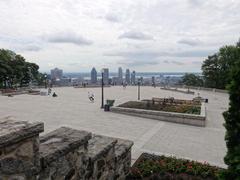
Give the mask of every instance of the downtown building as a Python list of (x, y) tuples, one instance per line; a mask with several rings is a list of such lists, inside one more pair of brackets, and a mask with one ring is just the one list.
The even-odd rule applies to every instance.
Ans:
[(97, 72), (95, 68), (93, 67), (91, 71), (91, 84), (96, 84), (97, 82)]
[(61, 69), (55, 68), (51, 70), (51, 80), (61, 80), (63, 76), (63, 70)]
[(109, 83), (109, 69), (108, 68), (104, 68), (102, 69), (103, 75), (103, 81), (104, 85), (108, 85)]
[(136, 72), (134, 70), (131, 74), (131, 84), (134, 85), (136, 84)]
[(128, 86), (130, 83), (130, 70), (128, 69), (126, 69), (125, 80), (125, 82)]
[(123, 71), (121, 67), (119, 67), (118, 70), (118, 77), (117, 84), (121, 85), (123, 82)]

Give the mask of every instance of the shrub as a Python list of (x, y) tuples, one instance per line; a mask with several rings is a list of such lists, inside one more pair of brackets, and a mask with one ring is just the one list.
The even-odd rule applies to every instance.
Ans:
[(152, 179), (149, 177), (155, 177), (155, 179), (163, 179), (169, 177), (172, 179), (217, 179), (219, 175), (219, 173), (224, 170), (218, 167), (212, 166), (205, 162), (203, 163), (192, 161), (184, 159), (178, 159), (174, 157), (158, 156), (144, 153), (140, 157), (136, 162), (131, 169), (131, 173), (130, 174), (129, 179), (138, 179), (147, 178)]
[(233, 69), (231, 73), (231, 80), (232, 78), (230, 85), (228, 86), (230, 97), (230, 106), (228, 110), (229, 111), (224, 112), (225, 123), (224, 125), (226, 129), (226, 133), (225, 137), (226, 145), (228, 150), (226, 155), (224, 159), (226, 164), (228, 165), (228, 169), (225, 173), (224, 172), (222, 177), (225, 179), (240, 179), (240, 59)]

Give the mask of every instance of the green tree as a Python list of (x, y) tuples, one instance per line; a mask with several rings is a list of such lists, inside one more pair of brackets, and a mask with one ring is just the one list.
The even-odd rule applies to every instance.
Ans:
[(235, 64), (236, 60), (240, 57), (239, 48), (237, 48), (240, 43), (238, 42), (236, 46), (225, 46), (221, 48), (220, 48), (219, 52), (211, 56), (207, 56), (209, 57), (203, 62), (202, 67), (203, 74), (204, 78), (204, 85), (207, 87), (223, 89), (225, 89), (228, 83), (229, 85), (230, 81), (230, 72), (232, 68)]
[(5, 87), (6, 89), (7, 85), (10, 88), (14, 86), (21, 86), (28, 85), (30, 81), (37, 80), (38, 83), (39, 75), (39, 71), (38, 73), (39, 66), (36, 64), (25, 61), (25, 58), (20, 55), (18, 55), (12, 51), (3, 49), (0, 49), (0, 87)]
[(182, 84), (189, 86), (203, 86), (203, 81), (201, 77), (192, 73), (187, 73), (181, 78), (183, 79), (179, 82)]
[(226, 133), (225, 137), (226, 145), (228, 150), (224, 160), (228, 167), (227, 171), (223, 173), (223, 178), (226, 179), (232, 179), (230, 180), (240, 179), (240, 59), (239, 57), (238, 61), (234, 67), (233, 67), (230, 75), (231, 81), (230, 85), (228, 86), (230, 97), (230, 104), (228, 111), (224, 112), (225, 123), (224, 125), (226, 129)]

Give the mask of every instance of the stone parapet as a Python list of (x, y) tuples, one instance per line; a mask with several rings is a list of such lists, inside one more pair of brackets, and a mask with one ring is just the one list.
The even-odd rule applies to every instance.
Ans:
[(131, 141), (98, 135), (93, 135), (89, 132), (77, 130), (65, 127), (62, 127), (39, 138), (39, 133), (43, 131), (43, 123), (34, 123), (15, 121), (7, 119), (0, 121), (0, 137), (1, 141), (0, 152), (0, 180), (60, 180), (103, 179), (125, 179), (129, 171), (131, 163), (131, 148), (133, 144)]
[(117, 139), (117, 143), (115, 146), (115, 175), (114, 179), (117, 179), (124, 180), (127, 175), (129, 174), (129, 170), (131, 166), (131, 149), (133, 145), (133, 142), (128, 140), (121, 139)]
[(35, 179), (35, 176), (39, 173), (40, 169), (39, 143), (39, 133), (43, 131), (43, 123), (31, 123), (24, 121), (18, 121), (7, 119), (3, 120), (0, 120), (0, 179)]
[(80, 175), (79, 173), (81, 170), (80, 164), (84, 164), (85, 156), (87, 152), (87, 147), (88, 141), (91, 137), (91, 133), (84, 131), (75, 130), (70, 128), (62, 127), (52, 132), (51, 132), (40, 138), (40, 150), (41, 166), (40, 179), (78, 179)]
[(115, 144), (117, 143), (117, 139), (112, 138), (104, 136), (96, 135), (95, 134), (89, 142), (88, 153), (89, 160), (87, 169), (88, 171), (86, 175), (85, 179), (100, 179), (98, 180), (112, 179), (114, 178), (115, 168)]

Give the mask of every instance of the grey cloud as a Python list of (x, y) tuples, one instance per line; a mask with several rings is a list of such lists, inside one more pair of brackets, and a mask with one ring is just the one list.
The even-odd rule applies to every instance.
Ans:
[(162, 61), (167, 64), (171, 63), (167, 60)]
[(192, 61), (192, 64), (197, 65), (201, 65), (203, 63), (200, 61)]
[(75, 44), (81, 46), (86, 45), (90, 45), (94, 43), (92, 41), (85, 38), (80, 35), (77, 34), (72, 32), (62, 32), (64, 33), (59, 33), (48, 35), (47, 38), (48, 42), (57, 43), (70, 43)]
[(118, 16), (115, 14), (110, 13), (106, 15), (105, 18), (106, 20), (112, 22), (117, 23), (115, 22), (120, 22), (120, 20), (119, 16)]
[(120, 52), (106, 53), (103, 55), (108, 56), (114, 56), (123, 57), (129, 59), (138, 59), (143, 60), (154, 59), (160, 56), (161, 55), (157, 52), (147, 51), (124, 51)]
[(196, 46), (201, 44), (201, 41), (198, 39), (182, 39), (177, 42), (180, 44), (185, 44), (191, 46)]
[(145, 60), (158, 58), (159, 57), (205, 57), (214, 53), (216, 51), (214, 50), (195, 50), (189, 51), (171, 52), (151, 51), (144, 51), (138, 50), (140, 51), (128, 51), (116, 52), (106, 53), (103, 55), (108, 56), (114, 56), (127, 58), (132, 59), (145, 59)]
[(184, 65), (184, 63), (177, 61), (173, 61), (175, 60), (171, 61), (171, 63), (178, 65)]
[(124, 38), (128, 39), (139, 40), (153, 40), (153, 36), (152, 36), (148, 34), (146, 34), (142, 32), (132, 31), (128, 31), (130, 32), (126, 32), (120, 35), (119, 38), (120, 39), (124, 39)]
[(150, 65), (155, 65), (159, 64), (159, 62), (155, 60), (138, 60), (134, 59), (136, 60), (122, 59), (124, 60), (121, 60), (117, 62), (119, 65), (123, 65), (129, 67), (143, 66)]

